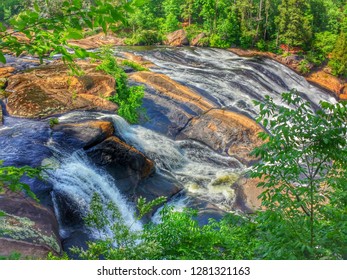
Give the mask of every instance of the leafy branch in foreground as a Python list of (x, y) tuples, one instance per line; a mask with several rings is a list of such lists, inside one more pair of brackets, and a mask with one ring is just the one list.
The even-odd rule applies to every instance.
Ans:
[[(106, 34), (110, 26), (118, 24), (125, 21), (124, 14), (133, 11), (133, 6), (138, 5), (141, 1), (137, 0), (115, 5), (113, 0), (98, 0), (87, 6), (80, 0), (68, 0), (62, 2), (59, 12), (49, 16), (43, 16), (40, 6), (35, 4), (31, 10), (26, 10), (13, 17), (10, 21), (10, 28), (8, 28), (0, 22), (0, 62), (6, 63), (5, 52), (9, 51), (18, 55), (25, 53), (32, 55), (38, 55), (41, 61), (45, 57), (59, 53), (62, 57), (63, 61), (72, 67), (76, 67), (73, 62), (75, 58), (79, 58), (94, 57), (93, 53), (85, 51), (84, 49), (69, 44), (69, 39), (79, 39), (83, 38), (83, 29), (88, 28), (92, 29), (99, 28)], [(74, 52), (68, 51), (73, 48)]]
[(347, 105), (343, 103), (332, 104), (322, 101), (318, 110), (314, 111), (309, 102), (303, 100), (297, 91), (282, 94), (282, 100), (285, 105), (276, 105), (270, 97), (266, 96), (264, 102), (255, 102), (260, 109), (259, 120), (272, 134), (260, 133), (260, 137), (264, 140), (264, 144), (253, 151), (253, 155), (261, 158), (261, 162), (254, 166), (252, 176), (264, 180), (257, 185), (264, 190), (260, 197), (266, 211), (260, 212), (258, 218), (260, 229), (264, 258), (314, 259), (325, 258), (340, 258), (347, 253), (347, 210), (346, 206), (347, 178)]
[(42, 179), (41, 174), (43, 168), (34, 168), (27, 166), (21, 167), (7, 166), (3, 166), (3, 161), (0, 161), (0, 193), (6, 188), (14, 192), (18, 192), (23, 191), (30, 197), (38, 201), (35, 195), (30, 189), (29, 185), (26, 184), (21, 181), (24, 176), (31, 178), (37, 178)]

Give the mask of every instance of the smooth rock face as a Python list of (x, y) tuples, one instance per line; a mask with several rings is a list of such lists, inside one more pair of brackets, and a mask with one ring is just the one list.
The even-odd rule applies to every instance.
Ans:
[(103, 98), (111, 96), (115, 93), (115, 82), (113, 78), (94, 69), (96, 65), (92, 65), (85, 63), (79, 64), (85, 73), (82, 77), (77, 77), (69, 75), (67, 67), (60, 63), (58, 63), (36, 69), (29, 72), (15, 75), (9, 78), (6, 90), (10, 94), (7, 100), (6, 108), (10, 115), (29, 118), (34, 118), (45, 117), (78, 109), (88, 110), (95, 109), (113, 111), (117, 110), (117, 105)]
[(118, 38), (112, 34), (105, 35), (104, 33), (100, 33), (83, 39), (77, 40), (71, 40), (68, 42), (72, 45), (80, 47), (86, 49), (93, 49), (98, 48), (102, 46), (108, 45), (117, 46), (125, 46), (124, 39), (120, 38)]
[(221, 153), (225, 153), (238, 159), (243, 163), (249, 165), (256, 159), (249, 155), (253, 148), (261, 144), (261, 140), (257, 136), (258, 133), (262, 131), (259, 125), (250, 119), (242, 115), (232, 112), (219, 109), (213, 109), (199, 117), (194, 118), (181, 132), (179, 139), (190, 138), (204, 143), (211, 147), (214, 150)]
[[(176, 131), (169, 132), (177, 139), (192, 139), (203, 143), (209, 146), (215, 151), (233, 156), (246, 165), (252, 164), (256, 159), (249, 155), (253, 148), (261, 144), (261, 140), (257, 137), (258, 133), (262, 131), (261, 127), (253, 120), (240, 114), (220, 109), (213, 109), (216, 105), (211, 102), (192, 90), (172, 80), (166, 75), (148, 72), (138, 72), (131, 75), (131, 79), (145, 84), (155, 89), (157, 95), (166, 97), (173, 101), (167, 107), (175, 106), (175, 113), (171, 114), (171, 110), (165, 109), (166, 116), (171, 122), (168, 127), (176, 127)], [(156, 103), (156, 107), (164, 102)], [(183, 125), (182, 120), (187, 122)]]
[(0, 217), (0, 255), (7, 256), (14, 252), (18, 252), (21, 254), (21, 258), (46, 258), (48, 253), (51, 252), (56, 255), (58, 255), (62, 252), (60, 238), (59, 240), (58, 224), (54, 214), (51, 210), (39, 204), (33, 200), (22, 195), (8, 191), (5, 193), (0, 195), (0, 209), (7, 214), (3, 217)]
[(102, 121), (97, 120), (93, 121), (86, 121), (78, 123), (65, 123), (54, 125), (52, 128), (52, 138), (54, 142), (58, 143), (62, 146), (72, 147), (70, 148), (78, 149), (82, 148), (87, 149), (102, 142), (103, 141), (114, 134), (114, 128), (112, 123), (107, 121)]
[(189, 45), (189, 42), (187, 36), (186, 31), (182, 29), (175, 31), (167, 35), (167, 40), (164, 41), (164, 44), (172, 46), (177, 46), (175, 47), (181, 46), (185, 46)]
[(87, 154), (96, 165), (104, 167), (114, 179), (115, 178), (117, 187), (124, 193), (130, 194), (133, 193), (141, 179), (143, 179), (150, 175), (154, 170), (154, 163), (143, 154), (131, 146), (120, 140), (118, 137), (113, 136), (106, 139), (106, 140), (87, 151)]

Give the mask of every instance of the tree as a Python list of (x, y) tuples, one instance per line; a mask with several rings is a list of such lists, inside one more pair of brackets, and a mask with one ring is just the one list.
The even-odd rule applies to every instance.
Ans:
[(338, 75), (342, 76), (347, 77), (347, 33), (343, 32), (341, 32), (337, 40), (333, 51), (331, 55), (331, 60), (329, 64), (332, 68), (332, 72), (334, 75)]
[(312, 36), (312, 26), (311, 28), (312, 17), (308, 3), (304, 0), (283, 0), (279, 7), (279, 15), (277, 20), (278, 24), (279, 32), (279, 39), (290, 46), (304, 46), (308, 43)]
[(314, 111), (309, 102), (303, 100), (296, 91), (281, 95), (284, 105), (276, 105), (270, 97), (266, 96), (264, 103), (256, 102), (260, 109), (259, 120), (272, 134), (260, 133), (261, 138), (265, 141), (263, 145), (255, 149), (253, 154), (261, 158), (260, 162), (254, 166), (252, 176), (264, 180), (258, 185), (264, 189), (261, 198), (266, 211), (260, 213), (257, 219), (259, 224), (260, 240), (260, 249), (263, 258), (278, 259), (276, 258), (303, 259), (340, 258), (346, 253), (347, 247), (347, 167), (347, 105), (343, 103), (331, 104), (321, 101), (319, 110)]

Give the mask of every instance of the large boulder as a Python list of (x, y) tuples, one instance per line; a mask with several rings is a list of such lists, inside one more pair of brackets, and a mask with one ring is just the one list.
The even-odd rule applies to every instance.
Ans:
[(76, 46), (86, 49), (93, 49), (98, 48), (105, 45), (119, 46), (123, 46), (127, 44), (125, 44), (125, 39), (116, 37), (114, 34), (109, 34), (105, 35), (104, 33), (98, 33), (98, 34), (90, 36), (87, 37), (79, 40), (71, 40), (70, 39), (69, 44)]
[(51, 252), (55, 255), (60, 255), (62, 251), (58, 230), (58, 224), (54, 214), (51, 210), (41, 205), (35, 201), (21, 194), (6, 191), (0, 195), (0, 210), (6, 213), (0, 217), (0, 255), (5, 256), (9, 256), (12, 252), (17, 252), (21, 254), (21, 258), (30, 258), (39, 259), (46, 258), (48, 253)]
[(115, 131), (112, 123), (108, 121), (96, 120), (90, 121), (85, 121), (77, 123), (65, 123), (54, 125), (52, 128), (52, 138), (54, 142), (59, 143), (60, 146), (71, 148), (78, 149), (82, 148), (87, 149), (100, 143), (109, 137), (113, 135)]
[(201, 114), (204, 111), (211, 109), (216, 105), (202, 97), (202, 96), (185, 86), (184, 86), (165, 75), (156, 73), (142, 71), (134, 73), (130, 76), (134, 81), (146, 84), (156, 89), (160, 95), (164, 95), (174, 100), (191, 106), (192, 110), (194, 106), (195, 108), (194, 112), (198, 110)]
[(189, 40), (188, 40), (186, 31), (184, 29), (180, 29), (180, 30), (175, 31), (167, 35), (167, 39), (164, 42), (164, 44), (177, 47), (180, 46), (185, 46), (189, 45)]
[(14, 75), (9, 78), (6, 92), (10, 94), (7, 100), (6, 108), (10, 115), (29, 118), (36, 118), (45, 117), (78, 109), (83, 110), (90, 110), (94, 109), (112, 111), (118, 110), (116, 104), (104, 99), (115, 94), (115, 80), (110, 76), (95, 70), (96, 65), (85, 62), (80, 62), (79, 65), (85, 73), (79, 77), (70, 75), (69, 70), (63, 63), (55, 63), (32, 70), (28, 72)]
[(112, 177), (116, 180), (117, 186), (122, 192), (133, 195), (134, 192), (140, 181), (150, 175), (154, 170), (154, 162), (149, 159), (141, 152), (114, 136), (112, 136), (87, 151), (87, 154), (96, 165), (105, 168)]
[(246, 165), (250, 165), (257, 159), (248, 154), (256, 147), (258, 146), (263, 142), (257, 137), (258, 133), (262, 131), (261, 127), (254, 121), (240, 114), (220, 109), (213, 109), (198, 117), (193, 118), (185, 128), (181, 132), (177, 139), (183, 139), (187, 138), (196, 140), (204, 143), (216, 151), (221, 153), (225, 153), (236, 158)]

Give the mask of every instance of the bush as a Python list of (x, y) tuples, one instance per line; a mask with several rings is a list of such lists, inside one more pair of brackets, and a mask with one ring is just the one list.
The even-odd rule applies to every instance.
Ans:
[(144, 96), (144, 88), (140, 86), (134, 87), (129, 87), (127, 84), (127, 76), (123, 69), (118, 65), (113, 53), (112, 49), (106, 47), (101, 50), (101, 55), (103, 58), (102, 63), (96, 69), (101, 70), (108, 74), (112, 75), (115, 78), (117, 94), (108, 99), (112, 101), (119, 105), (118, 114), (126, 119), (129, 123), (137, 123), (139, 116), (139, 109), (142, 105), (142, 100)]
[(154, 45), (162, 42), (162, 36), (158, 31), (150, 30), (144, 30), (134, 33), (132, 37), (125, 40), (125, 43), (129, 45)]
[(231, 46), (230, 45), (229, 43), (224, 41), (220, 36), (216, 34), (212, 34), (209, 38), (209, 43), (211, 47), (223, 48), (227, 48)]

